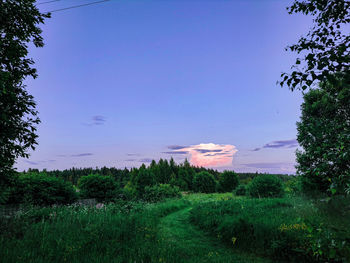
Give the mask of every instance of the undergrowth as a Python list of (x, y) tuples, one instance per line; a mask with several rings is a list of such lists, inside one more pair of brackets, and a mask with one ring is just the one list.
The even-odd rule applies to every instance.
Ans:
[(171, 247), (163, 247), (157, 240), (158, 225), (161, 217), (188, 206), (188, 202), (183, 200), (175, 200), (156, 204), (130, 203), (105, 205), (99, 208), (94, 207), (66, 206), (24, 209), (13, 218), (6, 220), (1, 220), (0, 255), (2, 262), (40, 262), (45, 263), (54, 262), (159, 262), (159, 257), (173, 258)]
[[(264, 199), (236, 199), (198, 203), (192, 209), (190, 218), (193, 223), (214, 236), (231, 247), (273, 258), (291, 261), (312, 262), (347, 262), (350, 258), (350, 233), (349, 228), (350, 222), (345, 218), (349, 218), (349, 214), (341, 216), (338, 212), (330, 213), (328, 208), (334, 205), (295, 198), (284, 198), (272, 199), (266, 198)], [(339, 225), (339, 218), (342, 218), (343, 224)]]

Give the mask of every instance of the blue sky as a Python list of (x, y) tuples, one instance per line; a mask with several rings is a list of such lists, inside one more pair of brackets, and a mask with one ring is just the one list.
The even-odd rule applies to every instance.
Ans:
[[(289, 15), (285, 9), (291, 1), (265, 0), (191, 0), (123, 1), (113, 0), (105, 3), (54, 13), (42, 28), (46, 47), (39, 49), (30, 48), (30, 55), (34, 58), (39, 75), (37, 79), (27, 81), (28, 89), (35, 97), (42, 122), (39, 127), (39, 144), (29, 159), (20, 159), (17, 163), (18, 170), (32, 168), (63, 169), (73, 167), (91, 167), (100, 166), (133, 167), (153, 159), (174, 157), (175, 161), (182, 161), (187, 157), (196, 165), (205, 158), (218, 169), (253, 172), (294, 173), (296, 142), (296, 123), (300, 117), (301, 92), (292, 92), (276, 84), (282, 71), (288, 71), (296, 56), (284, 50), (287, 45), (296, 42), (301, 35), (306, 34), (312, 24), (310, 18), (298, 15)], [(193, 156), (194, 150), (204, 151), (208, 146), (214, 153), (222, 149), (230, 149), (226, 160), (214, 162), (203, 156)], [(63, 0), (39, 6), (43, 12), (92, 1), (84, 0), (78, 1)], [(174, 146), (184, 147), (183, 153), (175, 153)]]

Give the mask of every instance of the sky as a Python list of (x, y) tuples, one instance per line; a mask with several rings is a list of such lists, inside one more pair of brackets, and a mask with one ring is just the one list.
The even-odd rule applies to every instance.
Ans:
[[(285, 51), (285, 47), (294, 43), (309, 30), (312, 24), (311, 18), (300, 15), (289, 15), (286, 8), (292, 1), (266, 0), (113, 0), (102, 3), (53, 13), (42, 28), (45, 46), (38, 49), (30, 46), (30, 56), (35, 60), (39, 78), (26, 80), (27, 89), (35, 98), (42, 123), (38, 126), (39, 144), (28, 159), (18, 159), (16, 166), (19, 171), (30, 168), (53, 170), (75, 167), (137, 167), (152, 160), (175, 158), (175, 162), (183, 162), (186, 157), (193, 165), (244, 172), (295, 173), (295, 152), (298, 147), (296, 140), (296, 122), (300, 119), (301, 92), (281, 88), (277, 83), (283, 71), (289, 71), (296, 58), (295, 54)], [(39, 5), (41, 11), (49, 11), (94, 1), (86, 0), (63, 0)]]

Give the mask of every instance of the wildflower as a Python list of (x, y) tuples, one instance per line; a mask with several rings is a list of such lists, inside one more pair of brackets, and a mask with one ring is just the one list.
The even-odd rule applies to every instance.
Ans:
[(306, 230), (307, 228), (306, 224), (304, 223), (300, 223), (302, 224), (295, 223), (297, 224), (289, 224), (291, 225), (282, 224), (280, 225), (279, 230), (282, 232), (294, 230)]
[(97, 205), (96, 203), (96, 208), (99, 209), (103, 208), (104, 206), (104, 204), (102, 203), (98, 203)]
[(232, 237), (232, 241), (234, 246), (237, 240), (237, 238), (236, 237)]

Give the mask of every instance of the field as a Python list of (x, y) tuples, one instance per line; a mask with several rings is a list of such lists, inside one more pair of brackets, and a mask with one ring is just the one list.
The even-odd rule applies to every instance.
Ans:
[(307, 262), (323, 261), (325, 255), (347, 261), (349, 254), (349, 247), (342, 248), (339, 239), (342, 243), (349, 238), (349, 222), (338, 214), (331, 218), (332, 213), (321, 208), (317, 202), (311, 202), (300, 197), (253, 199), (245, 197), (237, 197), (230, 193), (216, 194), (188, 194), (178, 199), (172, 199), (154, 204), (135, 202), (123, 202), (96, 207), (64, 206), (37, 208), (24, 208), (15, 217), (1, 220), (0, 258), (5, 262), (154, 262), (290, 262), (294, 261)]

